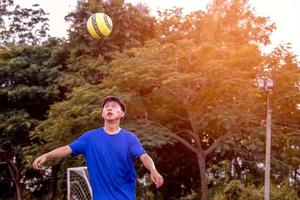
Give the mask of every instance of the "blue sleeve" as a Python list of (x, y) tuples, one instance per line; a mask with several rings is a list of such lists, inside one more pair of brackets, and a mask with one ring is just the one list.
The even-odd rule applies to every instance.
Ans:
[(131, 145), (130, 150), (130, 155), (136, 158), (138, 158), (142, 155), (146, 153), (146, 152), (143, 147), (139, 140), (135, 135), (134, 137), (132, 137)]
[(71, 147), (72, 152), (72, 156), (76, 156), (80, 154), (83, 154), (84, 155), (86, 150), (88, 146), (88, 133), (87, 135), (86, 133), (82, 135), (71, 143), (69, 145), (70, 149)]

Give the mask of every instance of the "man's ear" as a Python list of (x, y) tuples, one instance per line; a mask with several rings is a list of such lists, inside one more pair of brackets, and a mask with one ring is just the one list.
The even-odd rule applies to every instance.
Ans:
[(122, 112), (121, 118), (124, 118), (125, 116), (125, 112)]

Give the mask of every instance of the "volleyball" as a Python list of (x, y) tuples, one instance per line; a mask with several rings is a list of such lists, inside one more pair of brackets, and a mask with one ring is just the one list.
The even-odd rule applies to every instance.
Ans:
[(93, 13), (89, 18), (87, 22), (87, 28), (89, 33), (93, 38), (97, 38), (98, 39), (103, 38), (109, 36), (112, 30), (113, 25), (112, 21), (110, 17), (104, 13)]

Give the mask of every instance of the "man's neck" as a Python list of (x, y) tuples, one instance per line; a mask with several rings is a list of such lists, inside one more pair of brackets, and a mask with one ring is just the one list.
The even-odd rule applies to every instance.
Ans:
[(115, 134), (119, 132), (121, 128), (119, 127), (119, 123), (113, 123), (105, 122), (104, 127), (105, 132), (107, 132), (109, 134)]

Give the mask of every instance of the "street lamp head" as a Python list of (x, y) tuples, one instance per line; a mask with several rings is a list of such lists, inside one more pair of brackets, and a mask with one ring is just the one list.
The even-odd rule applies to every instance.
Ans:
[(267, 79), (266, 82), (266, 89), (271, 90), (273, 89), (274, 85), (274, 83), (272, 79)]
[(268, 79), (264, 78), (258, 78), (257, 80), (257, 84), (260, 89), (271, 90), (273, 89), (274, 85), (274, 83), (272, 79), (266, 78)]
[(258, 79), (257, 80), (257, 84), (260, 89), (264, 89), (265, 87), (265, 83), (264, 79), (260, 78)]

